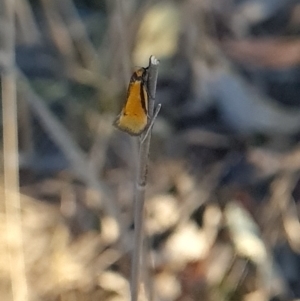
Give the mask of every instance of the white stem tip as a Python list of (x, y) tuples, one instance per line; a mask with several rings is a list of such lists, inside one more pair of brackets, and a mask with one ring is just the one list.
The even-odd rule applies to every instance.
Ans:
[(159, 65), (159, 60), (154, 57), (156, 56), (152, 55), (151, 54), (150, 61), (151, 65)]

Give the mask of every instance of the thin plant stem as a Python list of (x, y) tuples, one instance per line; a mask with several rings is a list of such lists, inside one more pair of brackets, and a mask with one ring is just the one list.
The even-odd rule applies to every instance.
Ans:
[[(151, 136), (151, 129), (145, 133), (145, 140), (143, 135), (140, 140), (138, 165), (135, 191), (134, 214), (134, 245), (132, 257), (131, 276), (131, 301), (137, 301), (139, 297), (139, 290), (141, 281), (140, 277), (141, 273), (142, 256), (144, 232), (144, 212), (145, 194), (147, 179), (147, 172), (148, 160)], [(149, 109), (148, 113), (151, 121), (153, 119), (156, 89), (159, 61), (153, 56), (151, 56), (149, 66), (148, 88), (149, 94)]]
[(1, 75), (1, 88), (2, 100), (3, 122), (3, 150), (4, 160), (3, 164), (4, 170), (4, 192), (6, 216), (6, 230), (8, 246), (10, 272), (13, 300), (16, 301), (26, 301), (29, 299), (25, 268), (21, 212), (21, 206), (19, 188), (18, 132), (17, 115), (17, 101), (15, 67), (15, 4), (13, 0), (6, 0), (1, 4), (2, 10), (2, 16), (6, 23), (6, 33), (4, 37), (2, 46), (7, 55), (7, 59), (3, 68)]
[(76, 176), (81, 180), (93, 191), (97, 192), (101, 196), (101, 200), (97, 205), (108, 213), (107, 214), (113, 217), (118, 221), (120, 228), (121, 246), (125, 252), (126, 250), (129, 243), (129, 236), (124, 225), (126, 224), (121, 215), (120, 209), (115, 202), (110, 189), (101, 181), (99, 181), (97, 173), (94, 167), (90, 164), (86, 155), (78, 146), (70, 136), (69, 132), (66, 129), (45, 105), (45, 101), (31, 88), (28, 80), (20, 70), (17, 70), (17, 74), (19, 81), (19, 90), (28, 102), (33, 113), (38, 119), (45, 130), (64, 154), (70, 164), (70, 167)]

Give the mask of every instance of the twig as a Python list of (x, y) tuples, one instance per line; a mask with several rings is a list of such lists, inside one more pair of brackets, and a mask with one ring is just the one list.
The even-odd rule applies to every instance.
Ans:
[(99, 68), (99, 64), (100, 62), (98, 54), (92, 43), (89, 38), (84, 24), (80, 17), (76, 8), (72, 0), (67, 0), (59, 1), (55, 0), (55, 4), (58, 8), (69, 31), (69, 33), (72, 39), (76, 44), (76, 46), (84, 62), (85, 67), (87, 67), (91, 70), (97, 72)]
[(41, 41), (41, 34), (38, 28), (38, 26), (33, 13), (32, 9), (28, 0), (24, 0), (22, 1), (18, 1), (18, 6), (17, 4), (15, 8), (16, 10), (16, 17), (18, 21), (19, 25), (18, 29), (21, 33), (22, 40), (28, 45), (35, 44)]
[(131, 69), (130, 48), (131, 50), (129, 37), (130, 29), (126, 21), (130, 20), (131, 12), (130, 12), (125, 15), (125, 7), (127, 8), (126, 4), (118, 0), (110, 1), (112, 0), (106, 0), (105, 2), (107, 9), (107, 22), (108, 20), (107, 28), (102, 41), (97, 51), (101, 53), (103, 64), (107, 62), (105, 68), (109, 71), (109, 76), (117, 81), (119, 92), (125, 88), (130, 78)]
[(121, 0), (115, 0), (115, 13), (116, 15), (114, 19), (115, 19), (117, 29), (118, 39), (117, 38), (118, 44), (118, 50), (119, 52), (117, 56), (121, 59), (120, 60), (122, 68), (122, 74), (124, 79), (126, 83), (129, 81), (130, 69), (130, 54), (128, 42), (128, 31), (125, 13), (124, 12), (124, 4), (125, 2)]
[(64, 154), (78, 178), (82, 180), (86, 185), (98, 193), (101, 197), (102, 203), (98, 206), (102, 205), (107, 213), (115, 218), (118, 222), (120, 227), (122, 244), (123, 249), (127, 250), (128, 241), (129, 241), (127, 234), (119, 208), (115, 202), (110, 190), (102, 183), (98, 179), (97, 173), (94, 168), (94, 167), (89, 164), (86, 154), (81, 151), (77, 144), (73, 141), (68, 132), (63, 126), (48, 109), (42, 100), (31, 88), (25, 76), (19, 70), (18, 75), (19, 79), (21, 80), (19, 86), (25, 99), (28, 101), (34, 113), (40, 121), (44, 128)]
[[(106, 75), (98, 70), (103, 70), (103, 61), (94, 46), (87, 32), (84, 24), (72, 0), (54, 1), (47, 2), (43, 0), (42, 2), (45, 7), (45, 12), (49, 26), (54, 42), (63, 55), (66, 62), (67, 72), (68, 77), (79, 82), (79, 83), (92, 86), (102, 95), (104, 99), (111, 99), (116, 95), (115, 88)], [(79, 54), (80, 58), (80, 61), (75, 53)]]
[(58, 12), (53, 1), (42, 0), (41, 3), (43, 7), (45, 15), (45, 19), (49, 27), (50, 33), (54, 44), (63, 56), (66, 62), (66, 66), (70, 66), (75, 63), (75, 53), (72, 39), (68, 30), (65, 26), (64, 22), (62, 18)]
[[(138, 301), (140, 282), (140, 274), (142, 258), (143, 240), (144, 209), (145, 197), (145, 191), (147, 179), (147, 167), (151, 135), (151, 130), (145, 134), (146, 136), (145, 140), (143, 139), (145, 136), (141, 137), (139, 152), (139, 158), (135, 191), (134, 214), (134, 246), (132, 258), (131, 283), (131, 301)], [(157, 78), (159, 61), (153, 56), (151, 56), (149, 66), (148, 88), (149, 94), (149, 108), (148, 113), (151, 121), (153, 118)]]
[(6, 230), (8, 246), (10, 272), (13, 300), (16, 301), (28, 301), (28, 290), (26, 278), (25, 267), (23, 244), (22, 221), (21, 216), (21, 206), (19, 190), (19, 172), (18, 149), (17, 101), (16, 88), (16, 81), (14, 69), (15, 63), (15, 4), (13, 0), (6, 0), (0, 4), (0, 18), (6, 21), (6, 27), (3, 33), (2, 46), (4, 51), (7, 55), (7, 59), (3, 68), (1, 76), (3, 125), (3, 142), (4, 164), (4, 191), (6, 214)]
[(111, 115), (106, 115), (102, 114), (101, 117), (98, 113), (90, 112), (90, 118), (94, 117), (97, 121), (93, 143), (90, 149), (89, 154), (89, 163), (97, 172), (101, 173), (105, 162), (105, 158), (112, 132), (112, 127), (107, 125), (111, 125), (113, 120)]

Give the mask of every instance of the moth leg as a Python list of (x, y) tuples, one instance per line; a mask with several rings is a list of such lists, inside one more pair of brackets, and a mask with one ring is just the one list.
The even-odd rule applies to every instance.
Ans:
[(152, 128), (156, 119), (161, 108), (161, 104), (158, 104), (156, 108), (155, 109), (154, 114), (152, 118), (151, 120), (150, 118), (150, 124), (149, 124), (147, 129), (145, 133), (141, 138), (141, 144), (143, 144), (148, 136), (150, 132), (150, 131)]

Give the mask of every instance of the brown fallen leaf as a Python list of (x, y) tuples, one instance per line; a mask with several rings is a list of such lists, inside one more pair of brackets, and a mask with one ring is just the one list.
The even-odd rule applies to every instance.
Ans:
[(263, 67), (276, 68), (282, 68), (291, 67), (295, 65), (300, 64), (300, 38), (272, 38), (264, 39), (260, 39), (234, 40), (225, 40), (221, 42), (221, 47), (230, 58), (244, 64), (250, 64)]

